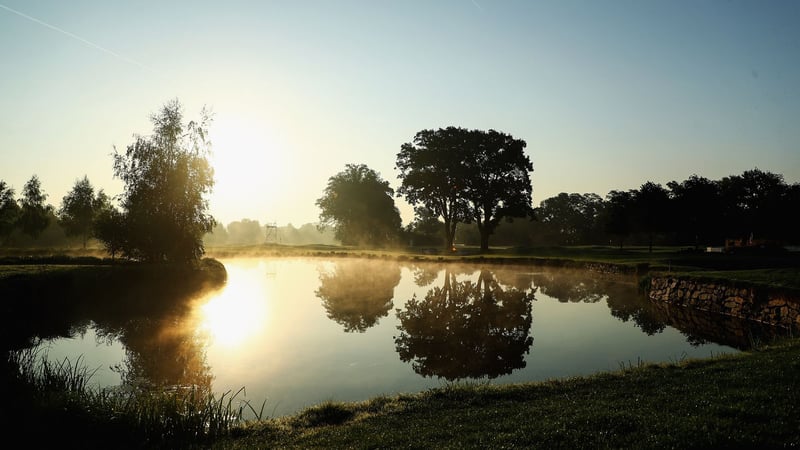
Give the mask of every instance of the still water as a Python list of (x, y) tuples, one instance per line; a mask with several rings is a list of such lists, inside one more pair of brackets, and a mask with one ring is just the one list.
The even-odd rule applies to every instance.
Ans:
[(752, 332), (740, 322), (652, 305), (637, 292), (636, 279), (551, 268), (501, 266), (417, 264), (363, 259), (250, 258), (223, 260), (229, 279), (223, 288), (196, 296), (185, 309), (160, 316), (107, 324), (97, 319), (72, 328), (73, 337), (45, 340), (46, 356), (53, 360), (78, 359), (91, 369), (98, 369), (91, 381), (103, 387), (122, 388), (127, 385), (143, 384), (160, 386), (195, 385), (209, 387), (218, 394), (241, 391), (236, 399), (247, 400), (270, 416), (286, 415), (325, 400), (358, 401), (379, 395), (418, 391), (456, 381), (475, 380), (502, 383), (530, 381), (607, 371), (642, 362), (672, 361), (736, 352), (752, 341)]

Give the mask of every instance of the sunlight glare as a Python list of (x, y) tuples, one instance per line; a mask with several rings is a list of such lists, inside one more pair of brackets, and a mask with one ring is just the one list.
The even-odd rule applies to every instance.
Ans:
[(207, 303), (201, 307), (201, 322), (200, 329), (209, 334), (214, 343), (228, 347), (236, 347), (246, 343), (247, 339), (256, 335), (266, 327), (268, 312), (266, 293), (260, 280), (254, 278), (260, 274), (251, 271), (231, 274), (229, 270), (229, 283), (223, 290), (216, 295), (211, 297)]

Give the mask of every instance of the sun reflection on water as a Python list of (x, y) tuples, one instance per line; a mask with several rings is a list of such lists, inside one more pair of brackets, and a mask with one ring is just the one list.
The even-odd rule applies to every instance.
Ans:
[(237, 268), (228, 268), (228, 281), (225, 287), (219, 292), (209, 297), (208, 301), (200, 307), (201, 315), (200, 330), (209, 335), (213, 343), (231, 348), (244, 344), (248, 339), (263, 331), (267, 324), (268, 312), (267, 293), (263, 281), (259, 278), (264, 276), (260, 271)]

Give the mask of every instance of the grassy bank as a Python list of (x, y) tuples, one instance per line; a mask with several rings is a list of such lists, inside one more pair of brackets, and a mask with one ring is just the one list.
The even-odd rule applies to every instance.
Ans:
[[(800, 372), (800, 340), (794, 339), (745, 353), (654, 365), (631, 362), (617, 371), (588, 376), (514, 385), (456, 384), (415, 394), (380, 397), (361, 403), (323, 403), (291, 416), (248, 422), (241, 421), (241, 409), (230, 395), (216, 398), (206, 393), (192, 391), (133, 395), (129, 392), (103, 392), (87, 388), (91, 372), (77, 365), (55, 363), (42, 368), (23, 358), (20, 377), (3, 383), (5, 405), (14, 431), (3, 436), (12, 443), (22, 432), (30, 444), (71, 448), (193, 448), (242, 449), (286, 448), (774, 448), (800, 446), (800, 393), (797, 376)], [(29, 396), (29, 403), (18, 403)]]
[(797, 378), (800, 373), (800, 341), (794, 340), (750, 353), (663, 365), (631, 366), (617, 372), (538, 383), (501, 386), (480, 385), (448, 387), (414, 395), (378, 398), (365, 403), (349, 404), (329, 403), (309, 409), (295, 416), (259, 423), (243, 428), (240, 436), (216, 442), (216, 448), (528, 448), (780, 448), (800, 445), (800, 392)]

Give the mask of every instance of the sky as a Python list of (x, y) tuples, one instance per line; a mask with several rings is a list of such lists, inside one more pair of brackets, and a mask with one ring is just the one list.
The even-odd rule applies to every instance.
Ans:
[[(125, 150), (135, 135), (151, 134), (150, 116), (173, 98), (183, 103), (186, 120), (197, 119), (204, 105), (215, 114), (210, 130), (216, 183), (209, 199), (210, 213), (222, 224), (246, 218), (279, 225), (317, 222), (320, 211), (315, 204), (330, 178), (350, 164), (366, 164), (396, 188), (401, 184), (394, 166), (399, 148), (421, 130), (451, 126), (502, 131), (524, 141), (535, 171), (531, 174), (534, 205), (561, 192), (606, 194), (613, 189), (635, 189), (645, 182), (683, 181), (694, 173), (714, 180), (755, 168), (782, 174), (790, 184), (800, 180), (800, 1), (565, 0), (315, 1), (103, 1), (0, 0), (0, 178), (19, 192), (31, 175), (37, 174), (50, 203), (57, 207), (76, 181), (84, 176), (111, 195), (122, 193), (122, 183), (113, 177), (111, 153)], [(396, 198), (405, 224), (414, 219), (411, 206)]]

